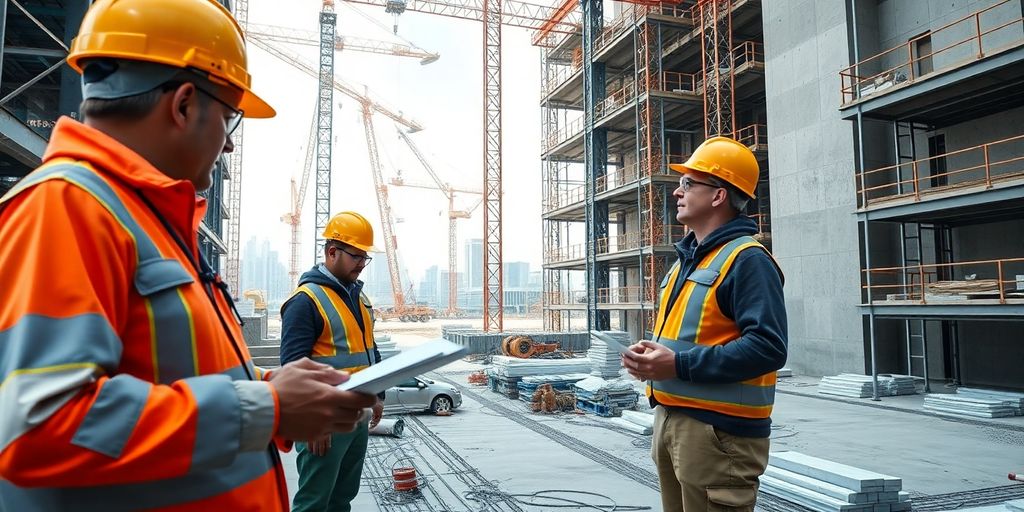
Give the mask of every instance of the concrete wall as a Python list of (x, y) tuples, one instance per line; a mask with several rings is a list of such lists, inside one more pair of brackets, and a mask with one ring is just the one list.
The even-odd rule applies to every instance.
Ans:
[(858, 307), (860, 296), (858, 228), (856, 223), (855, 152), (852, 124), (839, 118), (839, 71), (850, 62), (845, 2), (841, 0), (808, 0), (763, 3), (766, 74), (767, 117), (770, 134), (769, 162), (772, 197), (773, 251), (786, 275), (787, 312), (789, 317), (790, 367), (803, 374), (818, 375), (864, 371), (862, 322)]
[[(905, 46), (908, 40), (931, 30), (931, 51), (936, 52), (931, 58), (931, 67), (935, 70), (953, 67), (976, 58), (978, 53), (977, 39), (964, 44), (956, 44), (977, 35), (977, 27), (974, 17), (962, 20), (973, 13), (982, 13), (978, 16), (982, 32), (993, 31), (982, 37), (982, 49), (987, 53), (1003, 48), (1010, 44), (1020, 41), (1024, 34), (1019, 23), (996, 29), (1011, 20), (1021, 18), (1021, 4), (1019, 0), (1012, 0), (992, 8), (1004, 0), (882, 0), (874, 9), (865, 8), (864, 12), (858, 10), (858, 17), (874, 14), (877, 27), (877, 46), (879, 52), (903, 46), (879, 59), (877, 65), (866, 66), (863, 70), (877, 72), (899, 66), (909, 79), (911, 72), (907, 63), (911, 57)], [(862, 51), (863, 59), (878, 52), (866, 53)], [(915, 68), (912, 73), (918, 74), (921, 69)]]

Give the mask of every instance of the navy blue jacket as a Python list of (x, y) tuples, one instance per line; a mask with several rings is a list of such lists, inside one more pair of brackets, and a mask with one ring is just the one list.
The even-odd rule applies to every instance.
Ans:
[[(314, 344), (324, 330), (324, 321), (312, 298), (304, 293), (296, 293), (282, 305), (281, 313), (282, 319), (282, 330), (280, 352), (281, 365), (306, 357), (311, 357)], [(361, 280), (343, 287), (315, 267), (300, 276), (299, 286), (309, 283), (322, 285), (331, 289), (338, 293), (353, 314), (361, 329), (366, 330), (358, 304), (363, 284)], [(373, 363), (380, 362), (382, 358), (375, 344), (372, 350)]]
[[(698, 346), (676, 355), (676, 372), (679, 379), (700, 383), (731, 383), (745, 381), (782, 368), (786, 362), (788, 338), (782, 275), (772, 258), (761, 249), (746, 249), (739, 254), (717, 289), (716, 299), (723, 314), (734, 321), (742, 334), (739, 339), (720, 346)], [(699, 244), (692, 232), (674, 245), (680, 262), (680, 274), (672, 293), (678, 296), (685, 280), (708, 253), (719, 246), (741, 236), (757, 234), (757, 224), (749, 217), (741, 215), (714, 231)], [(771, 420), (739, 418), (701, 409), (675, 407), (673, 408), (733, 435), (748, 437), (769, 437)], [(657, 404), (652, 396), (652, 406)]]

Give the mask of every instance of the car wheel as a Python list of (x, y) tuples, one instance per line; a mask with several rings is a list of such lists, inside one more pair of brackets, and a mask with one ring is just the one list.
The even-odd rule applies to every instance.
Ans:
[(446, 395), (437, 395), (433, 400), (431, 404), (430, 411), (435, 414), (439, 412), (451, 412), (453, 405), (452, 399)]

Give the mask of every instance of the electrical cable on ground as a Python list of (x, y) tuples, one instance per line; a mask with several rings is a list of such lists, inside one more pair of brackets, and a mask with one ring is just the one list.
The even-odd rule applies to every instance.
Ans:
[[(465, 497), (470, 500), (493, 506), (503, 503), (514, 503), (523, 505), (550, 508), (562, 508), (591, 509), (606, 512), (623, 512), (649, 510), (653, 507), (619, 505), (610, 497), (597, 493), (584, 491), (561, 489), (552, 489), (520, 494), (507, 493), (492, 485), (480, 485), (464, 493)], [(600, 503), (596, 504), (569, 498), (555, 496), (551, 494), (578, 495), (606, 500), (607, 504)], [(539, 503), (535, 500), (541, 500), (546, 502)]]

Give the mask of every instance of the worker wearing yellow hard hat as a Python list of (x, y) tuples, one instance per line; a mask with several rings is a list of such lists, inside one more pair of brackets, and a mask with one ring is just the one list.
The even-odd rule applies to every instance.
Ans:
[(5, 424), (0, 441), (0, 507), (13, 510), (81, 510), (119, 508), (127, 510), (287, 510), (289, 506), (283, 466), (271, 439), (305, 440), (356, 428), (364, 409), (378, 402), (372, 397), (335, 388), (347, 377), (325, 365), (307, 360), (268, 373), (253, 365), (226, 287), (198, 250), (196, 234), (207, 205), (196, 193), (210, 186), (215, 162), (234, 148), (230, 136), (243, 117), (271, 117), (275, 111), (252, 91), (243, 34), (227, 9), (213, 0), (97, 0), (90, 5), (67, 60), (82, 75), (82, 122), (62, 117), (52, 133), (41, 165), (0, 199), (0, 325), (4, 331), (0, 363), (7, 373), (0, 394)]
[(704, 141), (684, 164), (673, 164), (669, 167), (682, 175), (674, 193), (677, 220), (689, 227), (689, 233), (675, 245), (678, 258), (662, 281), (658, 312), (651, 340), (638, 341), (622, 358), (628, 373), (648, 382), (647, 395), (656, 412), (652, 452), (658, 470), (663, 507), (665, 511), (706, 510), (710, 504), (736, 510), (754, 510), (759, 477), (765, 470), (768, 461), (771, 414), (774, 402), (776, 371), (786, 362), (788, 337), (781, 271), (767, 250), (755, 239), (757, 224), (744, 214), (748, 202), (754, 198), (760, 172), (758, 161), (749, 148), (734, 139), (718, 136)]
[[(373, 258), (368, 253), (375, 251), (373, 227), (365, 217), (353, 211), (345, 211), (331, 217), (322, 234), (325, 241), (322, 261), (299, 278), (297, 290), (281, 307), (282, 329), (280, 349), (281, 364), (307, 358), (350, 373), (358, 372), (383, 360), (374, 342), (374, 325), (373, 306), (363, 292), (363, 283), (358, 277)], [(352, 433), (335, 433), (310, 442), (297, 444), (298, 487), (293, 499), (293, 511), (298, 512), (327, 510), (345, 512), (351, 510), (351, 502), (358, 494), (362, 469), (368, 443), (368, 431), (380, 421), (384, 406), (378, 402), (367, 424), (362, 422)]]

